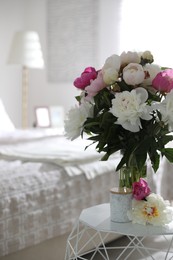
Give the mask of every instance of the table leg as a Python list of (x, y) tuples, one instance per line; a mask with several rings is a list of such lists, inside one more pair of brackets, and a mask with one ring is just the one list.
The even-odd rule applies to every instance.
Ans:
[[(82, 224), (78, 221), (77, 221), (67, 240), (65, 259), (65, 260), (80, 259), (86, 259), (84, 255), (84, 252), (88, 254), (88, 253), (92, 253), (91, 260), (94, 259), (95, 254), (98, 253), (101, 255), (102, 259), (106, 260), (110, 260), (107, 251), (105, 244), (105, 241), (109, 234), (110, 233), (96, 231), (85, 225), (80, 225)], [(90, 250), (85, 250), (89, 245)], [(97, 243), (96, 244), (95, 239), (97, 239)], [(90, 233), (91, 229), (93, 234)], [(82, 243), (83, 241), (84, 239), (84, 243)]]
[[(86, 254), (90, 253), (90, 260), (94, 260), (95, 255), (99, 253), (100, 258), (98, 259), (110, 260), (109, 254), (109, 250), (122, 250), (119, 254), (115, 256), (117, 260), (127, 260), (132, 255), (134, 251), (138, 251), (138, 252), (145, 260), (147, 256), (151, 259), (155, 259), (152, 253), (160, 250), (157, 248), (147, 247), (144, 242), (145, 237), (141, 237), (125, 235), (129, 240), (127, 244), (122, 246), (108, 246), (110, 245), (105, 243), (107, 238), (110, 234), (110, 232), (106, 232), (95, 230), (88, 226), (78, 220), (75, 224), (67, 240), (65, 260), (89, 260), (86, 258)], [(170, 242), (167, 249), (161, 251), (165, 253), (164, 260), (173, 260), (173, 252), (170, 251), (173, 244), (173, 236)], [(165, 236), (163, 236), (168, 243), (168, 241)], [(169, 259), (170, 252), (172, 255)], [(86, 249), (89, 245), (89, 250)], [(96, 239), (97, 237), (97, 243), (95, 239)], [(84, 254), (85, 251), (85, 256)]]

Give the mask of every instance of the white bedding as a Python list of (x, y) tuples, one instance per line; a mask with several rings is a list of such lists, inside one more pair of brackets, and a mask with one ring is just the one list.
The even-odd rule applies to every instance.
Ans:
[[(0, 257), (8, 254), (39, 243), (46, 240), (60, 235), (70, 231), (75, 220), (80, 213), (82, 209), (93, 205), (109, 201), (109, 189), (116, 184), (118, 177), (115, 171), (115, 165), (112, 161), (107, 167), (106, 162), (99, 162), (100, 155), (94, 152), (94, 148), (83, 151), (83, 147), (76, 143), (68, 141), (62, 136), (48, 135), (44, 138), (39, 135), (38, 139), (35, 135), (16, 139), (14, 137), (12, 144), (0, 145), (1, 156), (0, 163)], [(75, 168), (75, 174), (71, 175), (67, 169), (72, 173), (71, 168)], [(48, 161), (45, 156), (49, 155)], [(34, 143), (37, 144), (34, 149)], [(17, 157), (14, 152), (18, 153)], [(85, 162), (85, 154), (87, 159)], [(78, 175), (76, 172), (78, 168)]]
[(75, 220), (83, 208), (104, 202), (109, 200), (109, 189), (116, 178), (116, 174), (110, 173), (105, 175), (101, 175), (91, 180), (87, 180), (84, 175), (75, 176), (72, 178), (56, 165), (44, 163), (23, 163), (20, 161), (7, 162), (2, 160), (0, 162), (0, 180), (1, 178), (0, 187), (0, 257), (46, 240), (60, 235), (70, 231)]
[(85, 147), (91, 143), (87, 140), (79, 139), (72, 141), (67, 140), (64, 136), (54, 136), (48, 138), (42, 139), (38, 139), (33, 141), (27, 142), (17, 143), (9, 145), (0, 145), (0, 158), (10, 160), (14, 160), (18, 159), (22, 161), (41, 162), (50, 162), (62, 167), (70, 176), (84, 174), (88, 179), (93, 178), (98, 175), (103, 174), (107, 172), (112, 172), (116, 167), (120, 159), (119, 153), (113, 156), (107, 161), (99, 161), (103, 155), (96, 152), (94, 146), (90, 146), (85, 151)]
[(62, 135), (64, 131), (63, 128), (33, 128), (31, 129), (14, 129), (9, 131), (1, 130), (0, 131), (0, 145), (9, 145), (18, 143), (23, 142), (35, 140), (53, 136), (57, 136)]

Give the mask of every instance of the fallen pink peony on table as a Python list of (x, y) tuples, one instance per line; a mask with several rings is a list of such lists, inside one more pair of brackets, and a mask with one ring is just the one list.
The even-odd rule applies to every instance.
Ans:
[(137, 200), (142, 200), (146, 198), (146, 196), (148, 196), (149, 195), (151, 191), (149, 186), (148, 185), (148, 184), (144, 179), (140, 178), (139, 182), (134, 182), (132, 185), (132, 189), (133, 197)]
[(173, 88), (173, 69), (166, 69), (166, 70), (159, 72), (154, 79), (153, 78), (152, 84), (155, 89), (160, 91), (163, 92), (169, 93)]
[(80, 89), (85, 89), (86, 86), (90, 85), (91, 80), (92, 80), (96, 79), (97, 75), (97, 70), (96, 72), (95, 68), (91, 67), (89, 67), (85, 68), (85, 69), (81, 75), (81, 77), (76, 78), (73, 84), (74, 84), (74, 86)]

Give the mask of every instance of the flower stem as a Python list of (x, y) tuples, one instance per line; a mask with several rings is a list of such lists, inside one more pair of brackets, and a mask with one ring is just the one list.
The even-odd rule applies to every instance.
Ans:
[(140, 178), (145, 177), (146, 177), (146, 166), (143, 167), (142, 170), (138, 171), (140, 170), (136, 167), (138, 166), (134, 166), (126, 167), (125, 166), (120, 169), (119, 180), (119, 187), (123, 187), (132, 188), (132, 184), (135, 182), (138, 182)]

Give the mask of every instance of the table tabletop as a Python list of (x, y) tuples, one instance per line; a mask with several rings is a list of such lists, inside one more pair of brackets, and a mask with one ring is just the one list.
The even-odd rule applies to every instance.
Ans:
[(110, 220), (110, 204), (108, 203), (104, 203), (106, 204), (102, 204), (91, 207), (83, 210), (80, 215), (79, 220), (79, 221), (88, 226), (98, 231), (109, 232), (116, 233), (124, 235), (139, 236), (145, 236), (166, 235), (173, 235), (173, 222), (163, 226), (146, 225), (134, 224), (132, 222), (120, 223), (114, 222)]

